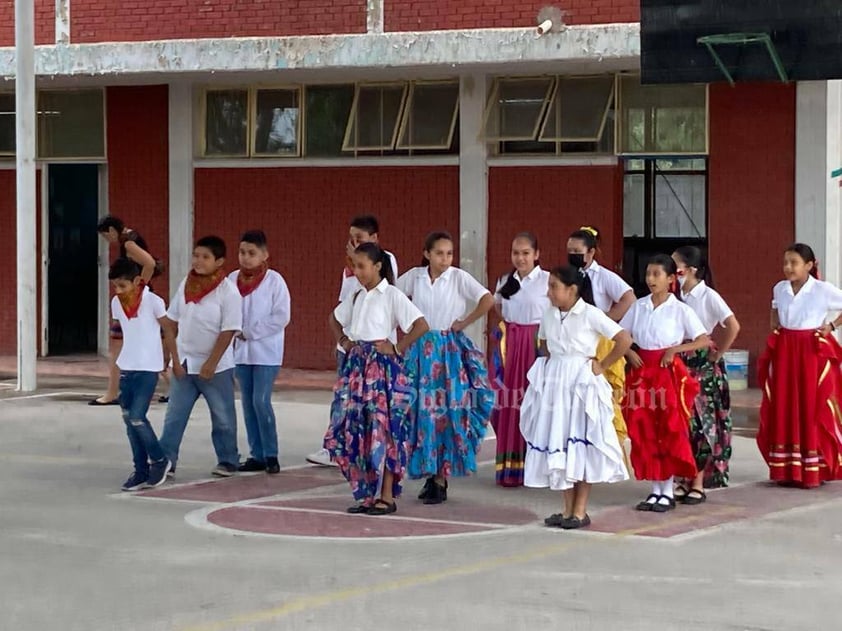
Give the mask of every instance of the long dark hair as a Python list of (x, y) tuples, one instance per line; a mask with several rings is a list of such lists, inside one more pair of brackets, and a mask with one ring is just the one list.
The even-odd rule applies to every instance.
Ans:
[[(498, 292), (502, 298), (508, 300), (521, 289), (521, 286), (515, 277), (517, 270), (513, 268), (509, 274), (505, 282)], [(528, 240), (533, 250), (538, 251), (538, 241), (536, 236), (532, 232), (525, 231), (515, 235), (513, 242), (520, 239)], [(536, 258), (536, 266), (539, 264)]]
[(818, 261), (816, 259), (814, 251), (809, 245), (801, 243), (794, 243), (787, 248), (784, 252), (791, 252), (797, 254), (807, 263), (813, 262), (813, 266), (810, 271), (810, 273), (814, 278), (819, 279)]
[[(453, 239), (450, 233), (443, 231), (435, 231), (428, 234), (425, 240), (424, 248), (424, 252), (430, 252), (436, 243), (441, 240), (447, 240), (453, 243)], [(422, 256), (421, 267), (428, 267), (430, 263), (429, 259), (426, 256)]]
[(709, 287), (714, 288), (713, 275), (707, 258), (700, 248), (689, 246), (682, 246), (676, 249), (675, 253), (682, 262), (689, 268), (691, 267), (697, 270), (695, 274), (697, 279), (706, 283)]
[(584, 269), (566, 265), (554, 268), (550, 273), (562, 283), (567, 286), (576, 286), (578, 291), (578, 296), (587, 303), (595, 306), (591, 281)]
[(371, 242), (367, 242), (360, 245), (355, 249), (355, 253), (359, 254), (363, 254), (367, 256), (371, 262), (375, 264), (380, 263), (380, 279), (386, 279), (389, 284), (394, 284), (394, 276), (390, 258), (388, 254), (375, 243)]

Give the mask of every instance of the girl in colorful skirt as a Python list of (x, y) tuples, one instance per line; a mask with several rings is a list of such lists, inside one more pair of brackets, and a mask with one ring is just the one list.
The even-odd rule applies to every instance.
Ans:
[(474, 322), (487, 314), (494, 304), (491, 294), (467, 272), (452, 265), (454, 245), (451, 236), (445, 232), (434, 232), (428, 236), (425, 243), (422, 266), (413, 268), (398, 279), (396, 286), (408, 296), (424, 316), (431, 329), (407, 352), (406, 367), (412, 384), (418, 393), (413, 410), (413, 429), (408, 441), (410, 449), (409, 474), (414, 479), (428, 477), (419, 497), (426, 504), (438, 504), (447, 500), (448, 478), (468, 475), (476, 471), (476, 457), (494, 406), (494, 392), (491, 388), (483, 355), (463, 331)]
[[(595, 258), (599, 249), (599, 231), (592, 227), (584, 226), (571, 234), (567, 242), (568, 261), (571, 266), (585, 270), (591, 285), (594, 305), (600, 309), (615, 322), (619, 322), (635, 301), (633, 290), (619, 275), (607, 268), (600, 265)], [(628, 434), (621, 406), (625, 382), (625, 359), (621, 357), (615, 363), (607, 367), (604, 374), (612, 388), (614, 400), (614, 426), (625, 455), (625, 444)], [(601, 361), (612, 352), (614, 345), (609, 338), (601, 337), (596, 352), (596, 357)]]
[(718, 340), (710, 346), (682, 356), (692, 377), (700, 383), (700, 392), (692, 409), (690, 438), (698, 472), (694, 479), (681, 479), (675, 488), (675, 499), (689, 505), (697, 505), (706, 501), (705, 488), (719, 488), (728, 486), (731, 451), (731, 437), (730, 396), (723, 355), (731, 346), (739, 333), (740, 325), (729, 306), (713, 288), (712, 274), (705, 255), (695, 246), (685, 246), (677, 249), (672, 256), (677, 266), (681, 300), (696, 313), (710, 337), (716, 330)]
[(494, 301), (503, 320), (504, 333), (500, 346), (501, 361), (503, 370), (502, 379), (494, 385), (498, 388), (496, 416), (497, 451), (496, 460), (496, 484), (506, 487), (517, 487), (523, 484), (525, 445), (520, 429), (520, 406), (527, 384), (527, 374), (536, 357), (538, 328), (544, 313), (550, 305), (547, 294), (549, 274), (538, 265), (539, 252), (537, 239), (530, 232), (517, 234), (512, 244), (511, 258), (514, 269), (498, 282)]
[[(401, 482), (406, 470), (407, 450), (406, 440), (414, 394), (404, 371), (402, 354), (429, 329), (421, 313), (402, 292), (392, 285), (392, 269), (388, 254), (373, 243), (365, 243), (357, 247), (352, 257), (354, 273), (362, 286), (335, 309), (329, 320), (331, 331), (347, 355), (334, 391), (330, 426), (325, 437), (324, 444), (350, 484), (358, 504), (349, 508), (347, 512), (383, 515), (397, 512), (395, 500), (401, 494)], [(400, 342), (396, 342), (395, 327), (399, 327), (407, 334)]]
[[(545, 523), (549, 526), (571, 529), (586, 527), (592, 523), (587, 513), (587, 503), (592, 483), (617, 482), (628, 479), (624, 452), (613, 425), (614, 409), (612, 390), (604, 375), (606, 368), (618, 361), (631, 346), (631, 336), (599, 309), (591, 304), (590, 280), (581, 268), (566, 266), (552, 270), (549, 280), (549, 297), (552, 304), (544, 314), (538, 334), (539, 345), (549, 356), (537, 358), (528, 375), (529, 385), (521, 407), (520, 429), (527, 445), (525, 464), (524, 486), (536, 488), (548, 488), (564, 491), (564, 511), (546, 518)], [(611, 351), (602, 361), (595, 359), (600, 336), (613, 341)]]
[(842, 478), (842, 419), (840, 411), (842, 349), (831, 334), (842, 322), (840, 316), (828, 322), (828, 313), (842, 311), (842, 290), (818, 279), (817, 263), (812, 248), (803, 244), (795, 244), (786, 250), (784, 258), (784, 272), (786, 279), (774, 287), (771, 317), (773, 332), (768, 338), (767, 347), (759, 362), (759, 381), (763, 393), (757, 442), (761, 452), (770, 469), (770, 479), (780, 484), (813, 488), (824, 482)]
[(703, 325), (691, 308), (677, 299), (670, 289), (677, 276), (676, 264), (668, 255), (656, 255), (649, 263), (646, 270), (646, 282), (651, 294), (636, 301), (619, 325), (630, 332), (635, 342), (635, 349), (626, 353), (631, 369), (627, 376), (623, 410), (632, 445), (631, 460), (637, 478), (652, 481), (652, 493), (635, 508), (644, 511), (665, 512), (675, 508), (673, 477), (695, 478), (697, 470), (688, 435), (692, 407), (699, 390), (698, 382), (690, 376), (679, 355), (708, 347), (709, 341)]

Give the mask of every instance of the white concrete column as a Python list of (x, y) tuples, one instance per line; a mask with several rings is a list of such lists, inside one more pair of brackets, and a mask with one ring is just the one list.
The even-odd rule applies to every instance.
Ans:
[[(477, 73), (463, 76), (460, 81), (460, 153), (459, 172), (460, 194), (460, 233), (459, 238), (460, 266), (474, 276), (478, 281), (487, 286), (488, 198), (487, 144), (481, 140), (482, 123), (486, 99), (486, 75)], [(480, 349), (485, 349), (486, 319), (482, 319), (467, 329), (467, 333)]]
[(17, 330), (17, 390), (24, 392), (34, 391), (37, 386), (36, 360), (37, 356), (37, 266), (33, 265), (32, 256), (37, 250), (36, 226), (39, 210), (36, 204), (36, 138), (35, 133), (36, 117), (34, 23), (34, 0), (15, 0), (15, 44), (16, 66), (15, 84), (16, 104), (16, 189), (17, 214), (16, 266), (17, 284), (16, 300)]
[(378, 34), (384, 32), (384, 22), (385, 0), (367, 0), (367, 32), (370, 34)]
[(169, 252), (168, 270), (170, 294), (174, 292), (190, 268), (193, 237), (194, 213), (193, 126), (194, 122), (192, 84), (186, 83), (169, 83), (169, 135), (168, 140), (169, 174)]
[(55, 0), (55, 40), (56, 44), (70, 44), (70, 0)]
[(842, 242), (842, 221), (839, 216), (842, 209), (839, 181), (831, 179), (830, 175), (833, 170), (842, 167), (842, 81), (827, 81), (799, 82), (797, 86), (796, 135), (796, 149), (795, 226), (796, 240), (812, 246), (819, 261), (822, 278), (837, 285), (842, 285), (842, 254), (839, 247)]

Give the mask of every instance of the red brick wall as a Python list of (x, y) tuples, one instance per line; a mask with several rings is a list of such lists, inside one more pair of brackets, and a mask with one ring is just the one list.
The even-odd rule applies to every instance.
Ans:
[(361, 33), (366, 31), (366, 0), (292, 0), (281, 2), (269, 0), (241, 0), (234, 2), (223, 0), (125, 0), (121, 2), (107, 2), (103, 0), (72, 0), (71, 41), (77, 43), (116, 41), (137, 41), (163, 39), (301, 35), (341, 33)]
[(638, 22), (640, 18), (639, 0), (563, 0), (558, 2), (536, 1), (519, 2), (515, 0), (464, 0), (457, 2), (450, 0), (385, 0), (385, 30), (390, 31), (399, 31), (520, 27), (537, 26), (537, 13), (548, 4), (560, 7), (565, 13), (565, 24), (597, 24), (621, 22)]
[(356, 214), (373, 213), (379, 218), (381, 226), (381, 244), (396, 254), (401, 271), (417, 265), (420, 259), (426, 234), (433, 229), (445, 229), (458, 236), (459, 198), (458, 167), (439, 167), (289, 168), (267, 169), (197, 169), (195, 177), (195, 236), (217, 234), (226, 240), (229, 252), (226, 268), (232, 270), (237, 268), (237, 249), (239, 235), (246, 229), (262, 228), (269, 239), (271, 263), (284, 275), (292, 295), (292, 321), (287, 331), (285, 364), (292, 367), (329, 369), (336, 365), (327, 325), (328, 316), (335, 306), (344, 262), (349, 220)]
[[(168, 261), (168, 86), (144, 86), (140, 87), (110, 87), (107, 91), (107, 132), (109, 212), (121, 218), (145, 238), (154, 256)], [(155, 291), (165, 298), (169, 297), (166, 271), (161, 277), (156, 278), (153, 284)]]
[(782, 278), (782, 252), (794, 240), (795, 124), (796, 114), (795, 85), (763, 84), (739, 84), (734, 88), (724, 85), (711, 85), (710, 90), (710, 157), (709, 170), (710, 255), (717, 286), (739, 319), (742, 330), (735, 347), (749, 349), (754, 362), (769, 331), (769, 315), (772, 286)]
[[(35, 34), (36, 44), (55, 44), (55, 0), (35, 0)], [(7, 46), (14, 46), (15, 37), (14, 28), (14, 0), (0, 0), (0, 47)]]

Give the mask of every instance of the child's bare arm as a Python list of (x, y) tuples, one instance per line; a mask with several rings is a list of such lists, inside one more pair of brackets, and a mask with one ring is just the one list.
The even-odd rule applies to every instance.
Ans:
[(216, 371), (217, 366), (223, 355), (231, 343), (236, 331), (222, 331), (218, 336), (210, 355), (200, 370), (200, 377), (207, 380), (212, 379)]
[(141, 273), (141, 277), (144, 282), (148, 283), (151, 279), (154, 273), (156, 264), (154, 259), (148, 252), (141, 248), (133, 241), (126, 241), (124, 244), (128, 258), (142, 267)]

